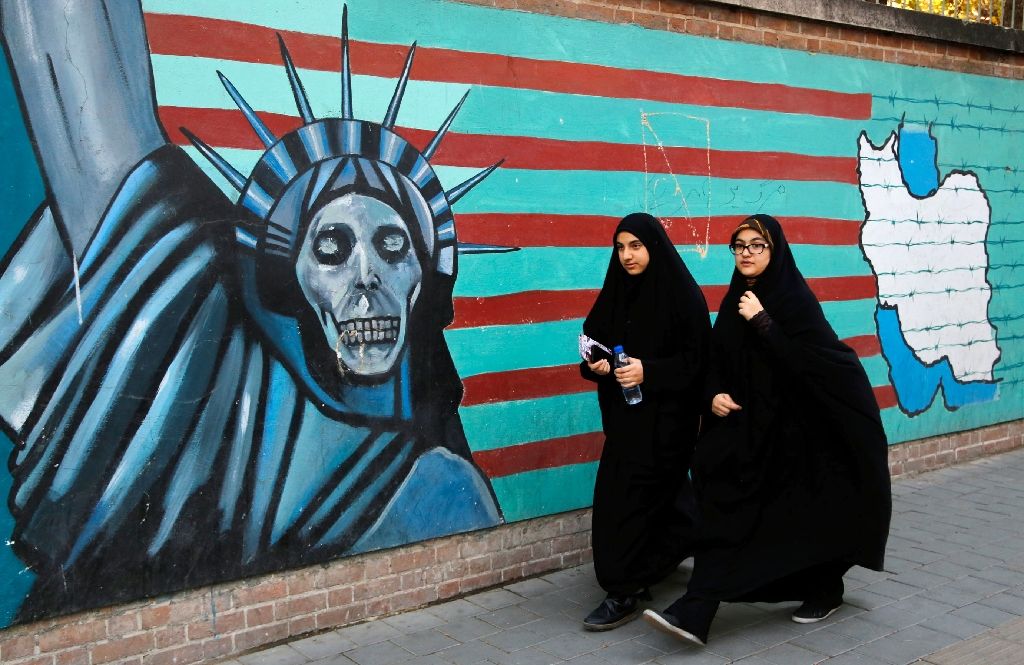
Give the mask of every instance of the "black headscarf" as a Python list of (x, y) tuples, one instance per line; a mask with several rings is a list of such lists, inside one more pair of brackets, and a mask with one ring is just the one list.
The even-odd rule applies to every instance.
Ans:
[[(674, 345), (693, 344), (700, 340), (669, 339), (671, 332), (680, 320), (693, 317), (695, 309), (704, 313), (706, 327), (706, 302), (700, 289), (673, 245), (661, 223), (652, 215), (637, 212), (624, 217), (618, 224), (612, 237), (613, 248), (603, 286), (582, 328), (587, 335), (607, 346), (623, 345), (627, 354), (642, 360), (662, 356)], [(635, 276), (630, 276), (620, 264), (614, 244), (620, 232), (628, 232), (637, 237), (647, 249), (650, 260), (644, 272)]]
[[(744, 596), (773, 581), (817, 565), (837, 561), (881, 569), (891, 509), (886, 438), (870, 382), (854, 351), (838, 338), (798, 268), (779, 221), (760, 213), (745, 220), (733, 235), (748, 227), (763, 235), (771, 247), (769, 264), (752, 284), (736, 269), (714, 323), (705, 405), (718, 393), (728, 393), (742, 408), (724, 418), (709, 416), (706, 430), (697, 447), (693, 468), (703, 518), (702, 543), (690, 585), (695, 594), (726, 600)], [(738, 312), (739, 298), (751, 290), (763, 305), (765, 314), (746, 321)]]

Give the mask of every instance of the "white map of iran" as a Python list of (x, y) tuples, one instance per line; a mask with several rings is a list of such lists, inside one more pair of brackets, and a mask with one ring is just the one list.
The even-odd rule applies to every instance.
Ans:
[(1000, 356), (995, 329), (987, 318), (992, 289), (986, 278), (988, 258), (985, 242), (991, 218), (990, 205), (974, 173), (952, 172), (941, 183), (936, 191), (922, 198), (909, 192), (899, 161), (899, 134), (894, 131), (882, 147), (874, 147), (863, 132), (859, 140), (860, 187), (867, 214), (861, 233), (862, 246), (876, 277), (880, 307), (895, 309), (904, 341), (919, 361), (928, 366), (947, 360), (958, 383), (993, 382), (993, 367)]

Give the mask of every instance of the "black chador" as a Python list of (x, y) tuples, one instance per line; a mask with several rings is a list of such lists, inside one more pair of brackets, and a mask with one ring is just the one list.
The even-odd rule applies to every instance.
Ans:
[[(854, 564), (881, 571), (891, 511), (886, 438), (870, 382), (854, 351), (839, 340), (797, 266), (779, 222), (768, 215), (754, 215), (739, 226), (732, 238), (749, 227), (767, 243), (771, 261), (752, 283), (736, 270), (713, 327), (711, 360), (703, 403), (710, 405), (715, 395), (728, 394), (740, 408), (723, 417), (710, 414), (694, 455), (693, 476), (702, 518), (693, 572), (686, 595), (664, 613), (647, 612), (650, 623), (690, 641), (703, 642), (719, 601), (805, 601), (792, 619), (805, 624), (825, 618), (842, 604), (842, 574)], [(764, 308), (748, 321), (739, 312), (740, 298), (751, 290)], [(737, 241), (741, 257), (747, 250)]]
[(613, 627), (635, 616), (637, 595), (667, 575), (690, 553), (695, 516), (693, 496), (687, 473), (700, 422), (700, 401), (709, 333), (709, 318), (705, 299), (659, 221), (646, 213), (633, 213), (620, 221), (613, 238), (626, 231), (644, 243), (650, 261), (641, 274), (629, 275), (613, 250), (602, 289), (584, 324), (584, 333), (607, 346), (622, 345), (627, 355), (640, 360), (643, 366), (642, 403), (628, 406), (613, 373), (600, 376), (581, 363), (582, 376), (597, 383), (605, 442), (595, 484), (592, 539), (596, 577), (615, 607), (606, 608), (604, 620), (589, 617), (584, 626), (595, 631)]

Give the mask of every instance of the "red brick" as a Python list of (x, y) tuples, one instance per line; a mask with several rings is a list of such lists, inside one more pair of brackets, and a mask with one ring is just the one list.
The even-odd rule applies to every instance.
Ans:
[(39, 635), (39, 649), (41, 653), (49, 653), (72, 647), (84, 645), (106, 638), (106, 622), (101, 620), (94, 620), (81, 623), (64, 625)]
[(303, 594), (323, 587), (324, 577), (320, 568), (296, 572), (291, 574), (287, 580), (287, 588), (289, 596), (293, 596)]
[(327, 569), (325, 573), (325, 586), (329, 588), (341, 585), (347, 585), (364, 579), (364, 571), (362, 565), (346, 565), (337, 565)]
[(55, 665), (90, 665), (90, 654), (88, 649), (83, 647), (59, 652), (55, 655)]
[(199, 621), (188, 625), (188, 639), (192, 641), (205, 639), (220, 634), (230, 634), (246, 626), (245, 611), (239, 610), (223, 614), (219, 614), (215, 617)]
[(54, 665), (55, 662), (54, 655), (50, 654), (51, 655), (45, 655), (33, 657), (26, 660), (19, 661), (15, 663), (11, 663), (11, 665)]
[(35, 650), (35, 637), (30, 634), (26, 634), (6, 639), (0, 643), (0, 663), (7, 663), (19, 658), (27, 657), (33, 654)]
[(107, 633), (109, 637), (118, 637), (139, 631), (139, 614), (134, 612), (127, 613), (113, 616), (107, 619)]
[(236, 652), (242, 652), (260, 646), (288, 638), (287, 623), (280, 623), (248, 630), (239, 633), (235, 635), (235, 646)]
[(146, 632), (128, 637), (108, 641), (97, 645), (92, 648), (92, 663), (96, 665), (145, 653), (153, 649), (153, 634)]
[(288, 593), (288, 589), (286, 583), (282, 580), (276, 579), (262, 582), (253, 586), (237, 589), (233, 592), (234, 596), (234, 602), (237, 607), (248, 607), (262, 603), (275, 600), (286, 597)]
[(226, 636), (206, 641), (202, 643), (204, 660), (210, 660), (222, 657), (230, 653), (236, 653), (242, 650), (235, 651), (233, 636)]
[(458, 595), (461, 591), (460, 584), (460, 580), (456, 579), (443, 582), (437, 585), (438, 595), (440, 599), (452, 598)]
[(315, 594), (278, 602), (275, 608), (275, 612), (279, 618), (292, 618), (304, 615), (308, 615), (327, 608), (327, 592), (320, 592)]
[(173, 624), (187, 624), (193, 622), (202, 617), (208, 617), (210, 613), (210, 604), (208, 599), (202, 598), (192, 598), (178, 601), (172, 601), (169, 607), (170, 615), (168, 619), (168, 623)]
[(651, 13), (639, 11), (634, 13), (633, 23), (645, 27), (652, 29), (666, 31), (669, 29), (669, 17), (662, 14)]
[(163, 604), (144, 608), (140, 611), (141, 627), (144, 629), (167, 625), (170, 619), (170, 607), (166, 604)]
[(200, 662), (205, 659), (204, 645), (200, 644), (192, 644), (154, 653), (148, 654), (143, 657), (143, 665), (186, 665)]
[(354, 599), (353, 589), (350, 587), (343, 587), (345, 588), (333, 589), (328, 592), (328, 607), (336, 607), (351, 604)]
[(187, 640), (186, 635), (186, 626), (173, 626), (163, 628), (153, 629), (154, 641), (155, 648), (160, 649), (164, 649), (184, 644)]
[(587, 4), (580, 4), (577, 9), (577, 18), (595, 20), (609, 23), (614, 21), (615, 13), (614, 8)]
[(435, 551), (430, 548), (424, 548), (396, 554), (391, 557), (391, 571), (397, 573), (433, 565), (437, 561)]
[(290, 637), (301, 635), (315, 631), (317, 624), (316, 615), (309, 615), (290, 620), (288, 624), (288, 632)]
[(714, 22), (695, 18), (687, 21), (687, 33), (698, 36), (717, 37), (718, 33), (719, 24)]
[(353, 586), (354, 600), (365, 600), (377, 598), (395, 593), (400, 589), (400, 579), (396, 576), (390, 576), (374, 580), (370, 580), (360, 584)]
[(275, 619), (273, 605), (264, 605), (257, 607), (251, 608), (245, 611), (247, 627), (251, 628), (268, 624), (273, 623)]

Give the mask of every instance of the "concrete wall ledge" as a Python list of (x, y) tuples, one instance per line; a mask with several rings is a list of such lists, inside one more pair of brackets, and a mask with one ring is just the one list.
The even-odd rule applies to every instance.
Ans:
[(710, 0), (715, 4), (745, 8), (782, 15), (847, 26), (853, 26), (898, 34), (1021, 54), (1024, 50), (1024, 31), (1005, 28), (987, 24), (965, 22), (952, 18), (886, 6), (863, 0)]

